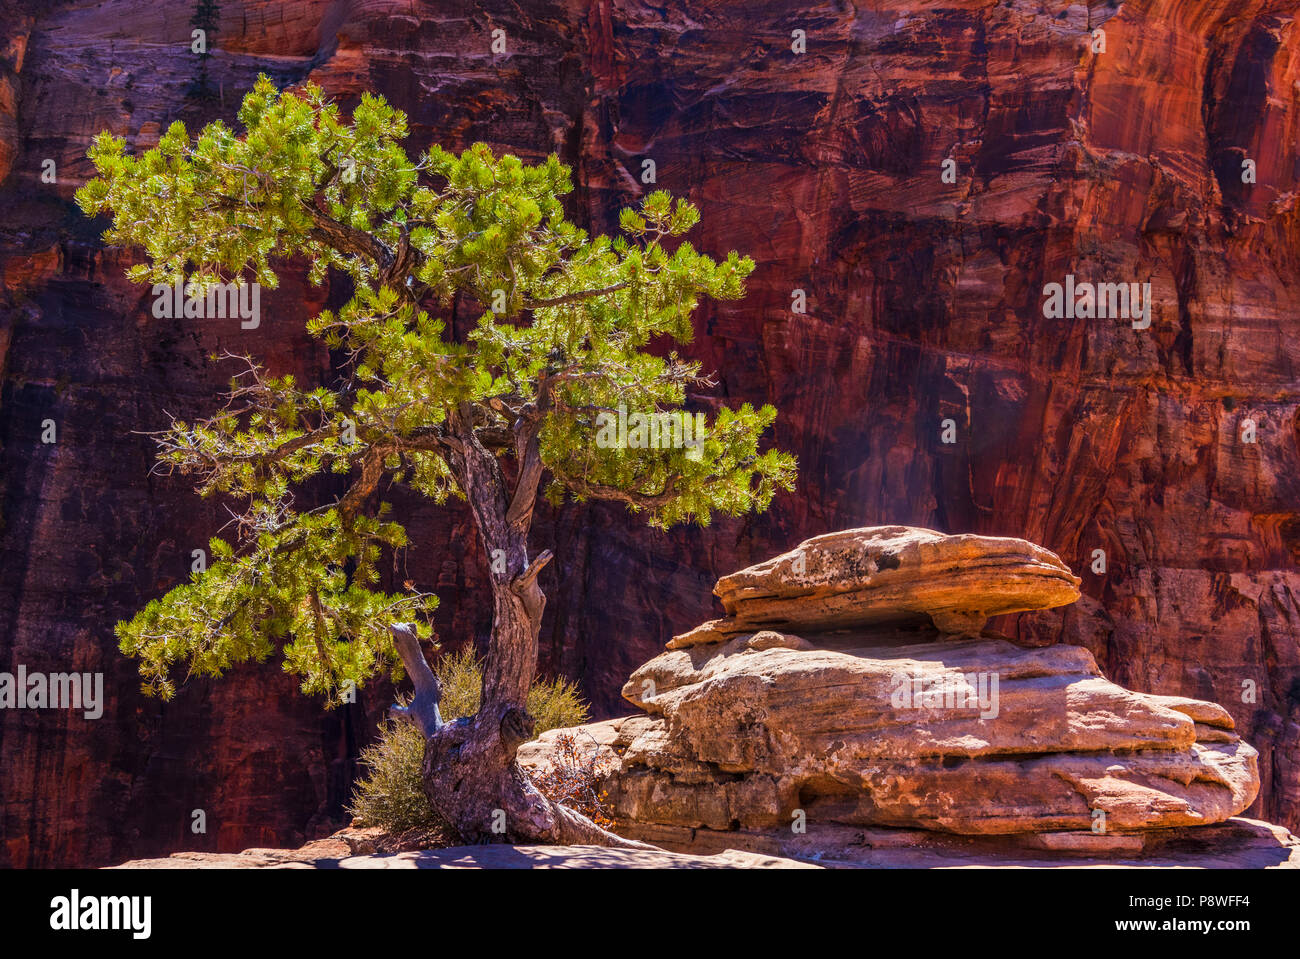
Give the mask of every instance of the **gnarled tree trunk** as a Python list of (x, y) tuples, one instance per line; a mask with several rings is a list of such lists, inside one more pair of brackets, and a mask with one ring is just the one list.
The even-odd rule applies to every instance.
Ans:
[(422, 771), (425, 791), (435, 809), (467, 842), (523, 841), (653, 848), (602, 829), (586, 817), (543, 796), (516, 760), (517, 748), (530, 738), (533, 722), (526, 710), (526, 697), (535, 673), (540, 625), (546, 599), (536, 579), (552, 555), (546, 550), (530, 561), (527, 552), (527, 537), (540, 469), (534, 437), (522, 442), (520, 475), (512, 502), (507, 508), (505, 480), (496, 459), (467, 426), (458, 431), (452, 460), (488, 556), (494, 603), (493, 628), (485, 667), (481, 705), (476, 715), (443, 724), (437, 712), (438, 685), (408, 626), (394, 626), (397, 647), (418, 691), (405, 715), (421, 727), (427, 739)]

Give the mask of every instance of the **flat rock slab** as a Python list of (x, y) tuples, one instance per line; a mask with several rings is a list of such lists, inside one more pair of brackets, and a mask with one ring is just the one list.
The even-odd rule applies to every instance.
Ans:
[(811, 864), (790, 859), (729, 849), (712, 855), (695, 855), (656, 850), (613, 849), (595, 846), (517, 846), (493, 844), (416, 852), (399, 853), (389, 856), (359, 856), (341, 861), (338, 867), (348, 869), (434, 868), (439, 869), (723, 869), (743, 868), (819, 868)]
[[(166, 858), (129, 861), (113, 868), (140, 869), (618, 869), (836, 868), (1101, 867), (1164, 868), (1300, 868), (1300, 840), (1283, 828), (1255, 820), (1235, 818), (1222, 824), (1194, 829), (1164, 831), (1164, 838), (1128, 836), (1104, 849), (1089, 834), (1049, 834), (1037, 849), (1005, 838), (958, 839), (912, 830), (850, 829), (815, 830), (804, 836), (775, 840), (771, 834), (656, 828), (637, 831), (645, 839), (691, 851), (615, 850), (592, 846), (465, 846), (387, 854), (348, 855), (349, 843), (333, 837), (295, 849), (251, 849), (235, 854), (181, 852)], [(1146, 839), (1146, 849), (1137, 855), (1138, 839)], [(736, 844), (748, 845), (751, 851), (729, 847)]]
[(714, 590), (730, 617), (720, 631), (733, 633), (745, 629), (835, 630), (928, 616), (937, 628), (948, 633), (978, 633), (992, 616), (1068, 605), (1079, 598), (1079, 580), (1053, 552), (1022, 539), (973, 535), (947, 535), (931, 530), (900, 525), (846, 530), (811, 538), (788, 552), (719, 579)]
[(383, 854), (349, 855), (346, 843), (337, 843), (338, 849), (325, 847), (326, 840), (296, 850), (252, 849), (237, 854), (177, 853), (162, 859), (133, 860), (112, 868), (139, 869), (220, 869), (243, 868), (298, 869), (648, 869), (820, 868), (814, 864), (733, 849), (706, 856), (657, 850), (613, 849), (595, 846), (565, 846), (491, 844)]
[(644, 825), (628, 830), (629, 835), (674, 849), (702, 854), (718, 847), (741, 848), (818, 863), (829, 868), (872, 869), (909, 868), (1097, 868), (1300, 869), (1300, 839), (1281, 826), (1237, 816), (1219, 824), (1189, 828), (1157, 830), (1141, 834), (1092, 835), (1089, 831), (1028, 836), (966, 837), (945, 836), (920, 830), (834, 827), (818, 827), (799, 837), (783, 832), (716, 831)]

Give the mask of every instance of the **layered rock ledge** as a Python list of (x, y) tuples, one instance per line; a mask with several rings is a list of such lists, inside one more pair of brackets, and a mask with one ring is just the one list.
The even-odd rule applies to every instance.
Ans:
[(1109, 681), (1082, 647), (1023, 648), (983, 629), (986, 616), (1065, 605), (1078, 596), (1078, 580), (1055, 555), (1023, 540), (942, 534), (900, 526), (818, 536), (771, 560), (722, 578), (715, 589), (729, 615), (673, 639), (666, 651), (633, 672), (622, 694), (645, 714), (547, 734), (520, 752), (525, 765), (543, 765), (555, 737), (569, 731), (601, 758), (611, 813), (625, 834), (689, 851), (733, 847), (799, 857), (853, 860), (855, 848), (956, 848), (977, 855), (1011, 847), (1061, 854), (1136, 855), (1185, 840), (1187, 831), (1226, 822), (1249, 807), (1260, 788), (1256, 751), (1236, 734), (1230, 713), (1212, 702), (1134, 692)]
[[(1074, 867), (1126, 865), (1135, 867), (1250, 868), (1300, 867), (1300, 841), (1282, 828), (1248, 819), (1233, 819), (1223, 824), (1191, 830), (1165, 829), (1165, 842), (1141, 856), (1121, 859), (1078, 852), (1063, 860), (1059, 849), (1012, 847), (998, 840), (920, 837), (897, 830), (832, 830), (787, 843), (794, 858), (774, 851), (780, 843), (770, 837), (729, 833), (717, 838), (703, 835), (688, 843), (700, 851), (693, 855), (666, 851), (614, 850), (592, 846), (520, 846), (500, 844), (380, 852), (363, 830), (350, 829), (296, 849), (249, 849), (239, 853), (179, 852), (165, 858), (133, 860), (112, 868), (141, 869), (621, 869), (815, 868), (819, 865), (878, 868), (1041, 867), (1064, 864)], [(670, 827), (650, 831), (662, 845), (681, 844), (681, 836)], [(728, 842), (769, 848), (744, 851), (724, 845)], [(706, 853), (710, 838), (723, 840)]]

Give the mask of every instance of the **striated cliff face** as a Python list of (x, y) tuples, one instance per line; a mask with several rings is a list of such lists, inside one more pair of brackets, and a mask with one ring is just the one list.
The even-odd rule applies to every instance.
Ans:
[[(600, 714), (619, 712), (622, 680), (674, 634), (717, 613), (707, 598), (714, 579), (823, 531), (884, 523), (1024, 537), (1055, 551), (1082, 579), (1078, 604), (996, 624), (1024, 641), (1085, 645), (1109, 680), (1135, 690), (1221, 702), (1259, 756), (1261, 794), (1249, 813), (1296, 828), (1300, 801), (1300, 314), (1300, 41), (1297, 0), (1179, 0), (1078, 4), (957, 0), (808, 5), (713, 0), (687, 3), (356, 0), (225, 1), (208, 71), (214, 97), (194, 97), (188, 0), (0, 2), (0, 669), (104, 671), (107, 706), (101, 720), (36, 709), (0, 711), (0, 861), (15, 865), (101, 863), (189, 848), (295, 844), (337, 818), (356, 754), (387, 694), (367, 689), (356, 707), (326, 715), (272, 665), (190, 687), (165, 708), (138, 695), (133, 668), (116, 654), (111, 624), (189, 574), (190, 556), (225, 520), (179, 483), (148, 475), (152, 446), (138, 432), (208, 408), (231, 370), (207, 357), (226, 349), (262, 356), (278, 371), (323, 376), (329, 357), (302, 332), (302, 318), (338, 295), (290, 278), (264, 298), (262, 326), (151, 317), (146, 290), (123, 281), (127, 252), (105, 250), (71, 198), (90, 171), (83, 153), (100, 128), (149, 146), (172, 120), (228, 119), (259, 70), (287, 84), (314, 78), (346, 104), (374, 88), (411, 115), (413, 150), (433, 140), (458, 149), (478, 139), (533, 159), (555, 150), (574, 169), (573, 213), (595, 230), (612, 231), (618, 208), (643, 192), (643, 161), (654, 160), (658, 186), (690, 196), (703, 210), (696, 245), (716, 254), (736, 246), (759, 262), (745, 301), (701, 307), (690, 354), (718, 373), (720, 396), (777, 404), (776, 442), (800, 457), (800, 489), (762, 517), (658, 536), (614, 509), (566, 507), (543, 516), (536, 541), (554, 548), (542, 666), (581, 677)], [(489, 615), (468, 518), (400, 498), (415, 544), (394, 574), (441, 594), (439, 633), (453, 644), (486, 633)], [(1071, 274), (1082, 281), (1151, 283), (1150, 328), (1118, 319), (1045, 319), (1042, 288)], [(191, 834), (192, 810), (206, 811), (207, 833)], [(492, 30), (505, 30), (507, 53), (492, 54)], [(791, 51), (792, 30), (806, 31), (806, 53)], [(57, 443), (40, 442), (45, 419), (57, 424)], [(807, 312), (791, 312), (793, 291), (805, 292)]]

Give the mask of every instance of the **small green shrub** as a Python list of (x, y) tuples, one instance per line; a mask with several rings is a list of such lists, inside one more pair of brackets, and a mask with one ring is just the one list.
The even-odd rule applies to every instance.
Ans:
[(537, 680), (530, 689), (526, 701), (527, 712), (535, 719), (533, 738), (537, 737), (548, 730), (585, 724), (590, 718), (588, 705), (580, 696), (576, 682), (557, 677), (550, 680)]
[[(442, 687), (441, 714), (445, 722), (477, 713), (481, 702), (482, 662), (475, 657), (473, 649), (467, 646), (459, 652), (442, 656), (434, 668)], [(525, 707), (535, 720), (533, 738), (551, 729), (585, 724), (590, 718), (588, 706), (581, 698), (576, 682), (557, 677), (550, 680), (538, 680), (530, 688)]]
[(459, 652), (441, 656), (436, 663), (434, 671), (441, 685), (440, 713), (445, 722), (475, 714), (479, 708), (481, 700), (482, 664), (475, 656), (472, 646), (467, 646)]
[(358, 826), (381, 826), (392, 835), (413, 830), (441, 830), (444, 826), (424, 795), (421, 772), (424, 749), (424, 738), (421, 732), (411, 723), (386, 720), (380, 725), (378, 741), (361, 752), (360, 760), (363, 772), (355, 784), (352, 803), (348, 808)]
[[(350, 812), (358, 826), (380, 826), (393, 835), (413, 830), (447, 831), (423, 792), (421, 772), (424, 750), (424, 736), (410, 723), (385, 720), (380, 726), (378, 739), (359, 756), (363, 772), (355, 785)], [(481, 702), (482, 664), (469, 646), (459, 652), (441, 656), (433, 668), (443, 688), (440, 710), (444, 722), (475, 714)], [(549, 729), (586, 724), (590, 715), (587, 703), (581, 699), (576, 683), (559, 677), (535, 682), (529, 692), (525, 706), (535, 720), (533, 738)]]

